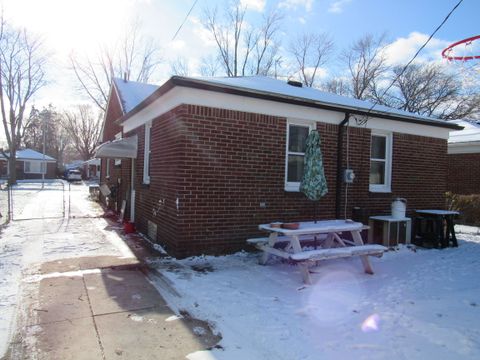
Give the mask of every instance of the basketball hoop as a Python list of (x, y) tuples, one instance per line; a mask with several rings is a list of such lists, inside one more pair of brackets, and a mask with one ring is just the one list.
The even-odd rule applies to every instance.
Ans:
[(443, 59), (444, 59), (449, 63), (460, 63), (460, 70), (463, 80), (464, 86), (469, 87), (478, 87), (480, 84), (480, 61), (480, 35), (476, 35), (456, 42), (450, 45), (443, 50), (441, 54)]
[[(466, 61), (476, 59), (480, 59), (480, 55), (468, 55), (462, 54), (461, 50), (456, 48), (458, 48), (463, 44), (467, 49), (467, 46), (471, 46), (476, 40), (480, 39), (480, 35), (475, 36), (458, 41), (450, 45), (442, 51), (442, 57), (448, 60)], [(454, 49), (460, 50), (457, 54)]]

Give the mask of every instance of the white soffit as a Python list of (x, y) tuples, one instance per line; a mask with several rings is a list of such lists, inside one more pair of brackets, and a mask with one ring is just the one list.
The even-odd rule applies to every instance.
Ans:
[[(122, 125), (125, 133), (127, 133), (151, 120), (156, 118), (180, 105), (185, 104), (262, 114), (281, 117), (335, 124), (339, 124), (344, 118), (344, 112), (321, 109), (298, 105), (284, 103), (277, 101), (266, 100), (205, 90), (176, 86), (143, 109), (126, 120)], [(442, 139), (448, 139), (450, 129), (420, 124), (391, 120), (376, 117), (368, 120), (367, 124), (362, 127), (381, 130)], [(351, 118), (350, 126), (357, 127), (355, 120)]]
[(476, 141), (478, 142), (455, 143), (449, 143), (448, 146), (448, 154), (463, 154), (480, 153), (480, 141)]

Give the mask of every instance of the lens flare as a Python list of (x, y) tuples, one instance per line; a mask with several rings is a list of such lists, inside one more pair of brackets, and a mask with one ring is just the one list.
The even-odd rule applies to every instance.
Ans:
[(363, 322), (361, 326), (362, 331), (365, 332), (369, 332), (378, 331), (379, 329), (380, 322), (380, 318), (378, 314), (373, 314), (369, 316), (363, 321)]
[(322, 274), (313, 287), (309, 291), (305, 293), (306, 297), (303, 304), (302, 315), (307, 316), (319, 326), (335, 326), (347, 322), (352, 315), (352, 311), (357, 308), (364, 298), (365, 291), (358, 278), (360, 277), (357, 269), (342, 263), (342, 267), (330, 266), (324, 266), (322, 269)]

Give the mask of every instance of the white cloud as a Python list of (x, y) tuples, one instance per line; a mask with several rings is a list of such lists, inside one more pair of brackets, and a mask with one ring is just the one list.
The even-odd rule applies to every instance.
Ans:
[(282, 8), (292, 9), (296, 9), (299, 7), (304, 7), (304, 9), (309, 13), (312, 9), (313, 4), (314, 0), (284, 0), (279, 3), (279, 7)]
[(305, 23), (306, 25), (306, 19), (303, 17), (299, 17), (298, 19), (300, 23), (304, 25)]
[[(318, 81), (327, 79), (330, 74), (327, 68), (321, 67), (316, 69), (316, 73), (314, 67), (309, 67), (305, 68), (305, 74), (306, 74), (308, 78), (311, 78), (315, 71), (315, 83), (318, 83)], [(300, 81), (303, 81), (303, 77), (301, 71), (297, 71), (288, 75), (290, 76), (288, 77), (296, 79)]]
[(330, 4), (330, 6), (328, 10), (328, 12), (335, 13), (342, 13), (345, 6), (351, 2), (351, 0), (337, 0)]
[(202, 45), (208, 47), (215, 47), (216, 45), (215, 41), (209, 30), (206, 29), (203, 25), (200, 19), (196, 17), (191, 17), (190, 20), (193, 25), (192, 32), (192, 37), (200, 39)]
[[(399, 38), (388, 45), (385, 51), (388, 64), (393, 65), (403, 65), (407, 63), (427, 40), (429, 35), (417, 32), (412, 32), (405, 38)], [(433, 38), (417, 57), (416, 62), (439, 61), (441, 60), (441, 52), (449, 43), (443, 40)]]
[(260, 12), (263, 12), (264, 8), (265, 8), (266, 0), (241, 0), (241, 5), (242, 5), (248, 8), (247, 9)]
[(186, 45), (185, 41), (181, 40), (173, 40), (175, 41), (171, 41), (168, 45), (169, 48), (173, 50), (179, 50), (184, 49)]

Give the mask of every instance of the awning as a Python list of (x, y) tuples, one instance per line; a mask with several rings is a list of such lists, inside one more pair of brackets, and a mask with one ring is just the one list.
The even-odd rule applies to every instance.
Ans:
[(99, 146), (96, 151), (95, 158), (113, 158), (117, 159), (124, 158), (137, 158), (137, 154), (138, 140), (137, 135), (126, 138), (118, 139), (110, 142), (104, 143)]

